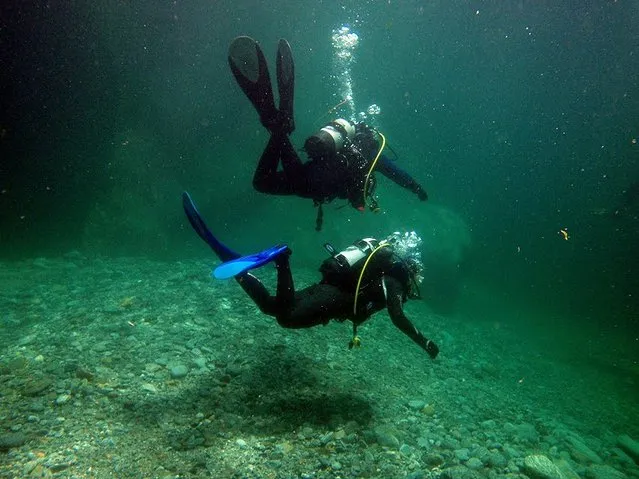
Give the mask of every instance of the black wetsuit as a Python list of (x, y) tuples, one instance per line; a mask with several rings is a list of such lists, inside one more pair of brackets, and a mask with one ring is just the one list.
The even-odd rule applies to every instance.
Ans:
[[(333, 158), (315, 158), (303, 163), (294, 148), (286, 132), (274, 132), (271, 137), (260, 159), (253, 178), (254, 189), (263, 193), (278, 195), (292, 195), (312, 199), (317, 203), (329, 202), (337, 198), (348, 200), (352, 206), (359, 209), (364, 207), (363, 188), (365, 177), (368, 172), (367, 168), (359, 169), (355, 171), (344, 161), (337, 161)], [(379, 172), (401, 186), (416, 194), (423, 201), (427, 199), (427, 193), (413, 178), (385, 156), (381, 155), (374, 170)], [(282, 168), (278, 169), (281, 161)]]
[(381, 250), (377, 255), (376, 262), (371, 262), (359, 291), (357, 312), (354, 311), (355, 288), (351, 280), (343, 282), (326, 277), (320, 282), (296, 292), (289, 264), (289, 254), (284, 254), (276, 259), (277, 275), (277, 293), (273, 297), (259, 279), (249, 272), (235, 277), (238, 282), (263, 313), (275, 317), (279, 325), (288, 328), (306, 328), (328, 323), (332, 318), (339, 321), (350, 320), (357, 324), (364, 322), (373, 314), (386, 307), (394, 325), (428, 353), (434, 359), (439, 351), (438, 346), (422, 334), (403, 313), (403, 303), (408, 299), (409, 285), (409, 273), (403, 263), (393, 260), (391, 250)]

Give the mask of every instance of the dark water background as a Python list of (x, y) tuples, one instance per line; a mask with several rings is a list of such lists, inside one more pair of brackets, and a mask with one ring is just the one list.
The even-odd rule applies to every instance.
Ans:
[[(184, 222), (179, 195), (188, 188), (215, 232), (238, 249), (249, 251), (283, 240), (293, 244), (296, 262), (312, 268), (324, 257), (320, 246), (326, 239), (340, 245), (362, 235), (379, 235), (396, 228), (417, 229), (428, 241), (433, 210), (451, 212), (466, 225), (470, 243), (453, 262), (453, 283), (472, 277), (494, 295), (485, 299), (521, 301), (585, 324), (594, 335), (637, 337), (639, 205), (617, 218), (609, 215), (623, 200), (624, 191), (639, 178), (639, 48), (639, 4), (635, 1), (502, 2), (424, 1), (355, 2), (303, 1), (266, 2), (217, 0), (205, 2), (112, 1), (102, 2), (3, 2), (0, 11), (1, 32), (0, 257), (11, 260), (78, 250), (89, 254), (141, 255), (171, 260), (208, 253)], [(331, 77), (332, 60), (331, 31), (343, 24), (351, 24), (361, 39), (352, 73), (358, 109), (377, 102), (382, 108), (379, 125), (400, 157), (400, 164), (426, 186), (431, 198), (427, 206), (386, 181), (378, 188), (385, 215), (362, 215), (349, 208), (327, 208), (325, 232), (313, 232), (315, 212), (309, 200), (269, 197), (251, 191), (251, 177), (267, 136), (229, 72), (226, 58), (229, 41), (243, 33), (259, 39), (272, 66), (278, 37), (289, 39), (296, 59), (296, 145), (321, 125), (320, 117), (339, 101)], [(457, 244), (460, 233), (454, 227), (436, 239), (443, 244)], [(567, 242), (558, 231), (564, 227), (571, 233)]]

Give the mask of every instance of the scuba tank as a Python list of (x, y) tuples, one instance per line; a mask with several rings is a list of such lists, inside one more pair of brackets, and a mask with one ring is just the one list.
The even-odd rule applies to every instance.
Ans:
[(337, 254), (334, 257), (339, 264), (346, 268), (352, 268), (357, 264), (369, 256), (372, 251), (379, 245), (379, 241), (373, 238), (365, 238), (358, 241)]
[(347, 145), (349, 145), (355, 136), (356, 126), (345, 119), (337, 119), (327, 124), (312, 136), (306, 139), (303, 149), (311, 158), (324, 158), (333, 157), (343, 149)]
[(331, 284), (345, 290), (354, 290), (356, 286), (358, 278), (367, 259), (375, 249), (379, 246), (380, 242), (373, 238), (365, 238), (355, 242), (354, 244), (339, 252), (337, 252), (330, 244), (326, 244), (325, 247), (331, 256), (322, 263), (320, 267), (324, 283)]

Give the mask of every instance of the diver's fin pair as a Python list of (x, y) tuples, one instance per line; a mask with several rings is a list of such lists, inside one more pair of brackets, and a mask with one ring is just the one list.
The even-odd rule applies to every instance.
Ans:
[(294, 100), (294, 64), (290, 44), (284, 39), (279, 39), (276, 61), (277, 78), (279, 98), (279, 111), (275, 106), (272, 87), (266, 59), (258, 43), (253, 39), (247, 36), (240, 36), (233, 40), (229, 48), (228, 60), (232, 72), (237, 82), (258, 112), (261, 122), (269, 131), (291, 133), (295, 129), (293, 112)]
[(189, 194), (183, 191), (182, 197), (183, 207), (186, 215), (193, 228), (196, 232), (211, 248), (224, 263), (214, 270), (213, 275), (218, 279), (227, 279), (243, 273), (249, 270), (257, 268), (274, 260), (283, 253), (289, 254), (290, 250), (286, 245), (280, 244), (255, 254), (242, 257), (241, 255), (231, 250), (215, 238), (204, 222)]

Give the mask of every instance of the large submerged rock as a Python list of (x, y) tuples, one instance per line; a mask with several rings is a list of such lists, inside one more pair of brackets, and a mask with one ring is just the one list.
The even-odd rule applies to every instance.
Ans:
[(524, 470), (527, 475), (534, 479), (563, 479), (563, 475), (560, 469), (555, 465), (551, 459), (544, 455), (530, 455), (525, 457), (524, 462)]
[(619, 447), (635, 461), (635, 463), (639, 464), (639, 442), (633, 439), (627, 435), (620, 435), (617, 440)]

